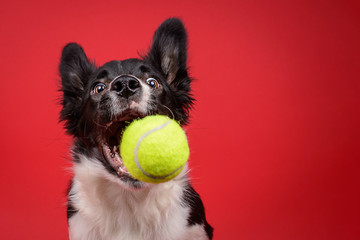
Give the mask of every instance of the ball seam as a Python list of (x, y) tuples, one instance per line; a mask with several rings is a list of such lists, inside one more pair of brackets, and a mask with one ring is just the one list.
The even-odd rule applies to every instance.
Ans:
[(157, 176), (147, 172), (142, 168), (139, 161), (137, 152), (143, 139), (145, 138), (152, 133), (156, 131), (160, 130), (165, 127), (171, 123), (171, 119), (169, 118), (168, 117), (168, 121), (161, 125), (143, 134), (138, 140), (136, 146), (134, 150), (134, 161), (139, 170), (146, 176), (153, 179), (157, 179), (161, 180), (166, 178), (172, 175), (181, 169), (184, 166), (181, 166), (172, 172), (166, 175), (161, 176)]

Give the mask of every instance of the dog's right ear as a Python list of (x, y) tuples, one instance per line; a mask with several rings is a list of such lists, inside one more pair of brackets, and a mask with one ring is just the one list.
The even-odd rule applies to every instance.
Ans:
[(63, 96), (61, 101), (62, 107), (60, 114), (60, 121), (65, 121), (65, 127), (68, 133), (75, 136), (79, 136), (79, 132), (78, 125), (81, 113), (82, 102), (84, 95), (84, 90), (87, 82), (92, 74), (96, 71), (96, 67), (90, 63), (84, 51), (78, 44), (74, 43), (70, 43), (64, 47), (61, 58), (60, 67), (59, 67), (61, 79), (61, 91), (63, 92)]

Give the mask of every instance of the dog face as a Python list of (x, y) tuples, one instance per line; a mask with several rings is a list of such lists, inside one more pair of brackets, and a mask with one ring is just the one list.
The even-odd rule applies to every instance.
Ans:
[[(146, 184), (132, 178), (123, 166), (118, 148), (123, 130), (130, 121), (134, 119), (156, 114), (167, 115), (183, 124), (188, 122), (188, 113), (193, 103), (193, 99), (190, 93), (190, 79), (187, 72), (186, 61), (186, 55), (187, 39), (184, 27), (179, 19), (168, 19), (156, 30), (151, 48), (147, 54), (138, 59), (129, 59), (121, 61), (110, 61), (99, 68), (90, 62), (82, 48), (74, 43), (69, 44), (63, 49), (60, 66), (61, 83), (63, 95), (60, 119), (65, 122), (66, 131), (75, 137), (75, 143), (74, 152), (83, 154), (91, 159), (97, 159), (105, 168), (109, 174), (115, 175), (127, 186), (138, 188)], [(79, 154), (74, 154), (75, 161), (82, 161), (75, 156)]]

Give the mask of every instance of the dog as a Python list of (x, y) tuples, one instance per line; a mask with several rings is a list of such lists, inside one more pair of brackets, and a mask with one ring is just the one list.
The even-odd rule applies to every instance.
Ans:
[(213, 229), (207, 222), (202, 201), (188, 180), (188, 166), (186, 166), (178, 176), (168, 182), (157, 184), (146, 183), (133, 178), (123, 166), (118, 147), (123, 130), (131, 120), (157, 114), (166, 115), (184, 125), (188, 123), (190, 111), (194, 101), (190, 88), (191, 82), (186, 62), (187, 58), (187, 35), (183, 23), (178, 18), (170, 18), (163, 22), (155, 32), (149, 52), (140, 57), (118, 61), (110, 61), (99, 67), (88, 59), (82, 47), (76, 43), (70, 43), (63, 48), (59, 69), (61, 80), (61, 106), (60, 119), (63, 123), (67, 133), (73, 137), (72, 157), (73, 163), (73, 176), (68, 193), (68, 201), (67, 214), (70, 240), (101, 240), (203, 240), (212, 239)]

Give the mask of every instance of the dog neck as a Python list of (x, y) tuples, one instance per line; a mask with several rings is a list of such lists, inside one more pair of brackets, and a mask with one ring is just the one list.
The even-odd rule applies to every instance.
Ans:
[[(162, 230), (168, 227), (170, 232), (183, 231), (180, 226), (186, 226), (186, 220), (190, 210), (184, 205), (182, 197), (185, 186), (188, 182), (186, 175), (186, 171), (184, 171), (176, 178), (168, 182), (160, 184), (147, 184), (144, 188), (136, 189), (126, 188), (116, 176), (109, 174), (101, 164), (97, 161), (80, 157), (80, 161), (74, 164), (74, 173), (73, 184), (69, 196), (69, 200), (74, 207), (80, 211), (73, 217), (70, 220), (74, 222), (79, 220), (81, 215), (81, 222), (86, 221), (87, 226), (93, 226), (91, 231), (96, 232), (96, 237), (100, 232), (107, 236), (116, 229), (122, 234), (139, 234), (139, 239), (143, 239), (144, 236), (154, 236), (154, 239), (163, 239), (156, 234), (167, 232)], [(95, 233), (88, 233), (89, 238), (91, 235), (95, 237)], [(71, 228), (71, 222), (69, 224)]]

